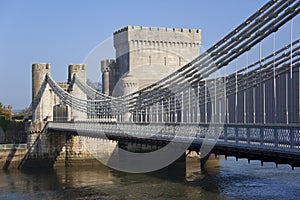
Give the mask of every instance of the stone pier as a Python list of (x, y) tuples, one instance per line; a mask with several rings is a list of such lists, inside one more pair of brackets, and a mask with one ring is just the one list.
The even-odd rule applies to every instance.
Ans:
[(15, 169), (17, 169), (27, 152), (26, 144), (4, 144), (0, 145), (0, 168), (4, 170)]
[(220, 166), (219, 157), (212, 153), (202, 159), (201, 156), (199, 153), (200, 152), (192, 151), (186, 151), (186, 180), (189, 181), (193, 181), (202, 177), (203, 173), (214, 174), (218, 172)]
[(117, 144), (117, 142), (109, 140), (98, 138), (91, 138), (83, 136), (73, 135), (66, 133), (67, 134), (59, 133), (61, 134), (53, 133), (41, 133), (37, 138), (35, 142), (29, 149), (27, 153), (19, 167), (23, 169), (34, 168), (44, 168), (46, 169), (58, 167), (79, 166), (92, 166), (101, 165), (100, 160), (108, 160), (112, 151), (113, 151)]

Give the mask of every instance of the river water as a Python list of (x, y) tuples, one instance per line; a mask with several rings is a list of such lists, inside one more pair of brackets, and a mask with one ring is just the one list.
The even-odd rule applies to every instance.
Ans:
[(238, 161), (232, 158), (227, 160), (221, 159), (218, 167), (213, 167), (203, 172), (196, 174), (192, 181), (187, 181), (179, 171), (181, 169), (163, 170), (155, 173), (145, 174), (130, 174), (116, 171), (103, 166), (90, 168), (77, 167), (61, 168), (49, 171), (19, 171), (15, 170), (7, 171), (0, 171), (0, 199), (89, 199), (195, 199), (282, 199), (300, 199), (300, 169), (296, 168), (293, 171), (289, 165), (279, 165), (278, 169), (273, 163), (265, 163), (262, 167), (260, 162), (252, 161), (250, 165), (246, 160), (241, 159)]

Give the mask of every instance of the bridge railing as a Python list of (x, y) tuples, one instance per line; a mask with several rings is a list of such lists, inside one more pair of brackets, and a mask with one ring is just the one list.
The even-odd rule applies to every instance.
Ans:
[(104, 137), (108, 136), (123, 138), (128, 138), (143, 139), (176, 141), (181, 142), (191, 141), (195, 143), (201, 143), (206, 138), (215, 138), (217, 143), (253, 148), (275, 149), (280, 150), (295, 151), (300, 152), (300, 126), (296, 125), (280, 124), (282, 125), (251, 124), (223, 124), (172, 123), (153, 123), (149, 124), (145, 123), (124, 123), (108, 122), (110, 123), (82, 121), (77, 123), (67, 122), (49, 122), (46, 128), (50, 131), (71, 131), (91, 137)]
[(300, 127), (296, 125), (290, 125), (284, 124), (280, 125), (250, 124), (224, 124), (224, 132), (220, 135), (219, 139), (223, 139), (225, 142), (243, 144), (258, 146), (262, 146), (267, 148), (270, 147), (290, 149), (296, 149), (300, 150)]

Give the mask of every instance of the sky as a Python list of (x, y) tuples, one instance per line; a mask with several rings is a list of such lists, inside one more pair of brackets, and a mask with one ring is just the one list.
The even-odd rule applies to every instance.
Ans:
[(67, 81), (67, 66), (71, 63), (82, 63), (92, 50), (103, 41), (112, 36), (113, 32), (127, 25), (202, 29), (202, 46), (207, 49), (232, 30), (268, 1), (266, 0), (209, 0), (186, 0), (182, 1), (160, 0), (143, 1), (139, 0), (102, 1), (56, 0), (49, 1), (29, 0), (25, 1), (9, 0), (0, 0), (0, 100), (5, 105), (11, 104), (14, 110), (22, 109), (28, 107), (31, 101), (31, 67), (32, 63), (46, 62), (51, 63), (52, 77), (57, 81)]

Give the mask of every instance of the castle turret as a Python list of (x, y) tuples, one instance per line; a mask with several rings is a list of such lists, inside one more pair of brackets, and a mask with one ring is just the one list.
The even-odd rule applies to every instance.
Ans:
[[(52, 116), (53, 114), (52, 109), (53, 103), (52, 98), (53, 100), (53, 95), (48, 85), (42, 87), (46, 74), (51, 74), (51, 68), (50, 64), (44, 63), (35, 63), (33, 64), (32, 65), (32, 104), (32, 122), (29, 127), (27, 131), (28, 131), (28, 145), (31, 146), (35, 141), (39, 134), (43, 129), (45, 125), (48, 120), (52, 120)], [(42, 96), (39, 96), (39, 91), (43, 91), (43, 92)]]
[[(46, 86), (44, 93), (37, 107), (33, 107), (32, 113), (32, 117), (33, 123), (38, 124), (43, 123), (49, 119), (47, 118), (51, 118), (52, 114), (51, 95), (49, 88), (49, 86)], [(34, 63), (36, 64), (32, 64), (32, 101), (34, 102), (40, 90), (46, 75), (47, 74), (51, 75), (51, 68), (50, 64), (44, 63)]]
[[(85, 83), (87, 82), (86, 75), (86, 65), (84, 64), (70, 64), (68, 67), (68, 81), (69, 83), (72, 79), (74, 74), (76, 74), (76, 78), (81, 79), (79, 80)], [(70, 92), (70, 94), (77, 98), (85, 100), (87, 99), (87, 95), (75, 84), (74, 84), (72, 89)], [(87, 118), (87, 114), (83, 112), (73, 109), (72, 112), (72, 119), (76, 120), (85, 119)]]
[(44, 80), (46, 74), (51, 74), (51, 68), (50, 64), (44, 63), (35, 63), (33, 64), (32, 65), (32, 99), (34, 99), (37, 95)]
[(76, 75), (81, 81), (86, 82), (86, 65), (84, 64), (69, 64), (68, 67), (68, 81), (69, 83), (72, 79), (74, 74), (76, 74)]
[[(139, 84), (138, 79), (131, 75), (132, 74), (127, 74), (122, 77), (121, 77), (113, 91), (113, 96), (125, 96), (129, 94), (131, 94), (135, 92), (139, 89)], [(122, 120), (126, 122), (132, 121), (133, 119), (132, 113), (127, 112), (127, 110), (124, 110), (122, 114)]]
[(113, 88), (114, 87), (117, 80), (114, 80), (118, 78), (117, 70), (115, 68), (115, 60), (111, 59), (104, 59), (106, 60), (101, 60), (101, 64), (102, 80), (102, 92), (107, 95), (111, 95)]
[(129, 73), (130, 74), (127, 74), (120, 79), (120, 83), (122, 87), (121, 88), (121, 92), (120, 96), (124, 96), (132, 93), (138, 90), (139, 88), (139, 84), (138, 79), (133, 76)]

